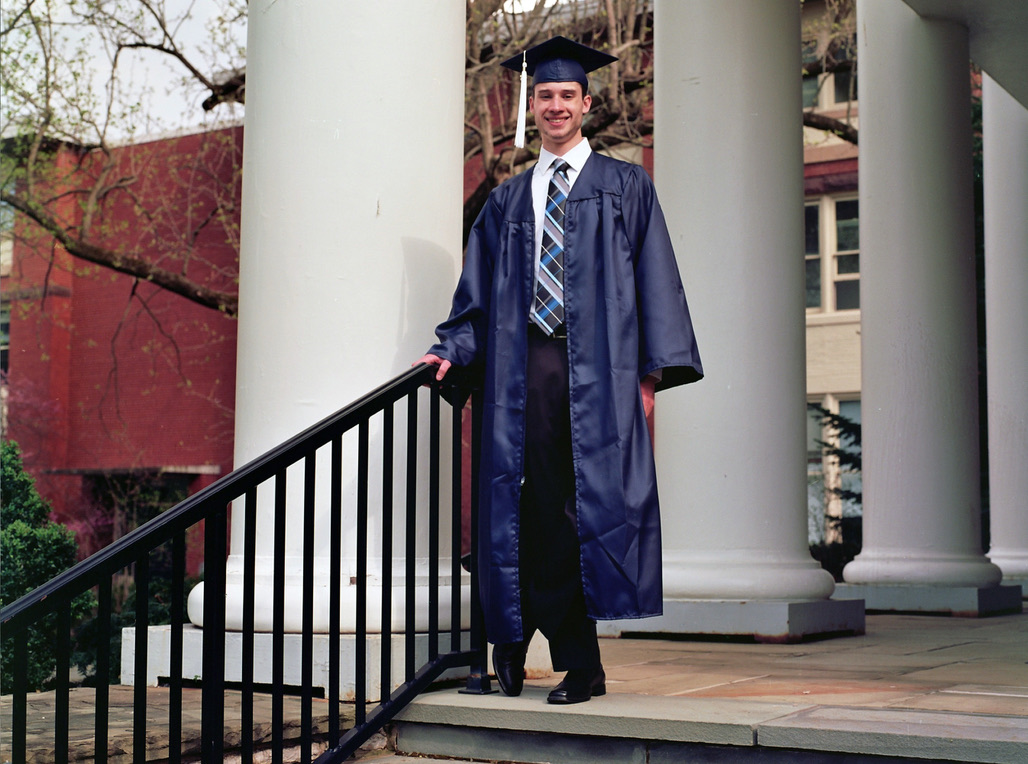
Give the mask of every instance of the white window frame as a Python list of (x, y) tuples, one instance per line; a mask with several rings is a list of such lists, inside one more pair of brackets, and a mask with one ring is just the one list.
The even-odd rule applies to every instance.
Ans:
[[(814, 205), (818, 206), (819, 244), (821, 305), (806, 308), (807, 314), (826, 314), (859, 315), (859, 307), (855, 308), (838, 309), (836, 305), (836, 282), (860, 281), (859, 267), (857, 273), (839, 273), (838, 265), (840, 256), (855, 255), (859, 256), (861, 250), (838, 250), (836, 207), (837, 202), (853, 201), (857, 200), (857, 193), (826, 195), (805, 199), (805, 207)], [(816, 255), (804, 253), (804, 261), (813, 259)]]

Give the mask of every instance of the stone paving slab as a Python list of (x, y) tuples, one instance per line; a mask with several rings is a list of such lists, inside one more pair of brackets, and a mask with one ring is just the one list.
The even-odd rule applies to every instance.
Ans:
[(398, 720), (458, 726), (546, 733), (666, 740), (680, 742), (703, 742), (724, 745), (749, 746), (754, 744), (754, 728), (764, 722), (790, 714), (805, 707), (799, 703), (776, 703), (712, 699), (689, 699), (612, 693), (587, 703), (570, 706), (558, 706), (545, 703), (547, 690), (527, 686), (522, 696), (510, 698), (499, 693), (486, 696), (463, 695), (453, 691), (427, 693), (398, 715)]
[(824, 706), (805, 709), (787, 717), (766, 722), (757, 731), (758, 744), (765, 747), (886, 755), (928, 759), (1022, 764), (1028, 760), (1028, 724), (1024, 718), (961, 714), (946, 712), (883, 710)]

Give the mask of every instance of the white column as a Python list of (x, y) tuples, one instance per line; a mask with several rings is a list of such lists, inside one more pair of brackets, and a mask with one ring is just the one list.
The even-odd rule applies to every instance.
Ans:
[[(431, 329), (445, 314), (460, 265), (464, 56), (464, 6), (449, 0), (395, 0), (385, 3), (343, 3), (332, 0), (309, 0), (303, 3), (260, 0), (250, 3), (240, 273), (235, 454), (238, 467), (407, 369), (432, 341)], [(296, 631), (301, 623), (300, 575), (303, 557), (301, 472), (289, 472), (285, 628)], [(271, 627), (273, 511), (270, 492), (261, 495), (257, 534), (257, 629)], [(316, 543), (316, 631), (327, 628), (328, 521), (326, 483), (320, 483)], [(230, 628), (239, 626), (244, 521), (241, 501), (234, 506), (228, 575)], [(344, 518), (344, 581), (353, 573), (353, 520)], [(191, 595), (190, 615), (200, 623), (202, 590)], [(352, 593), (344, 593), (343, 620), (353, 619)], [(371, 555), (380, 544), (381, 529), (371, 521)], [(344, 505), (354, 507), (355, 486), (344, 485)], [(372, 427), (372, 455), (378, 453), (376, 425)], [(347, 452), (343, 468), (351, 470), (356, 460)], [(401, 429), (405, 407), (399, 406), (396, 425)]]
[(1028, 134), (1028, 110), (985, 73), (983, 79), (984, 204), (985, 221), (987, 372), (989, 431), (991, 561), (1002, 569), (1005, 583), (1028, 586), (1028, 339)]
[[(804, 289), (803, 262), (799, 4), (786, 0), (758, 3), (728, 0), (721, 2), (658, 2), (655, 23), (655, 180), (671, 232), (697, 332), (706, 378), (697, 384), (661, 393), (657, 399), (656, 450), (663, 523), (665, 615), (653, 629), (661, 631), (755, 634), (763, 638), (788, 639), (819, 632), (863, 629), (863, 608), (859, 605), (838, 622), (839, 603), (830, 602), (834, 581), (808, 553), (806, 518)], [(790, 603), (807, 605), (804, 627), (792, 610)], [(624, 629), (649, 628), (645, 621)]]
[[(858, 0), (859, 50), (862, 366), (863, 550), (844, 570), (846, 583), (870, 585), (857, 589), (872, 609), (949, 609), (967, 613), (972, 609), (959, 604), (947, 605), (939, 587), (974, 590), (996, 586), (1002, 574), (981, 551), (977, 363), (968, 29), (956, 23), (922, 19), (901, 0)], [(931, 598), (920, 587), (932, 587)]]

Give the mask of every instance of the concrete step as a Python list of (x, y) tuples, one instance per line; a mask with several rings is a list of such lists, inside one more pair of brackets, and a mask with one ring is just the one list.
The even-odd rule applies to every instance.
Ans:
[(857, 761), (877, 756), (893, 762), (935, 761), (1028, 762), (1028, 728), (1023, 717), (885, 708), (865, 708), (726, 699), (666, 697), (612, 693), (572, 707), (546, 705), (546, 689), (527, 687), (521, 697), (463, 695), (451, 690), (424, 694), (398, 717), (395, 737), (397, 754), (441, 756), (522, 764), (670, 764), (684, 761), (788, 763)]

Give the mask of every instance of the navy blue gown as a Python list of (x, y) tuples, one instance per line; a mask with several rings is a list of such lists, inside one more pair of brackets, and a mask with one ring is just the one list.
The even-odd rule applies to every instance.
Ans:
[[(640, 379), (660, 369), (659, 390), (699, 380), (703, 373), (686, 299), (667, 228), (652, 183), (643, 168), (593, 153), (585, 164), (565, 205), (565, 321), (567, 333), (570, 414), (582, 585), (588, 617), (598, 620), (651, 617), (662, 613), (660, 520), (653, 453), (640, 393)], [(480, 375), (484, 401), (480, 491), (479, 553), (480, 586), (489, 641), (500, 644), (523, 639), (519, 578), (519, 508), (524, 459), (527, 330), (534, 286), (534, 220), (530, 169), (494, 189), (473, 228), (449, 318), (435, 329), (440, 341), (428, 351)]]

